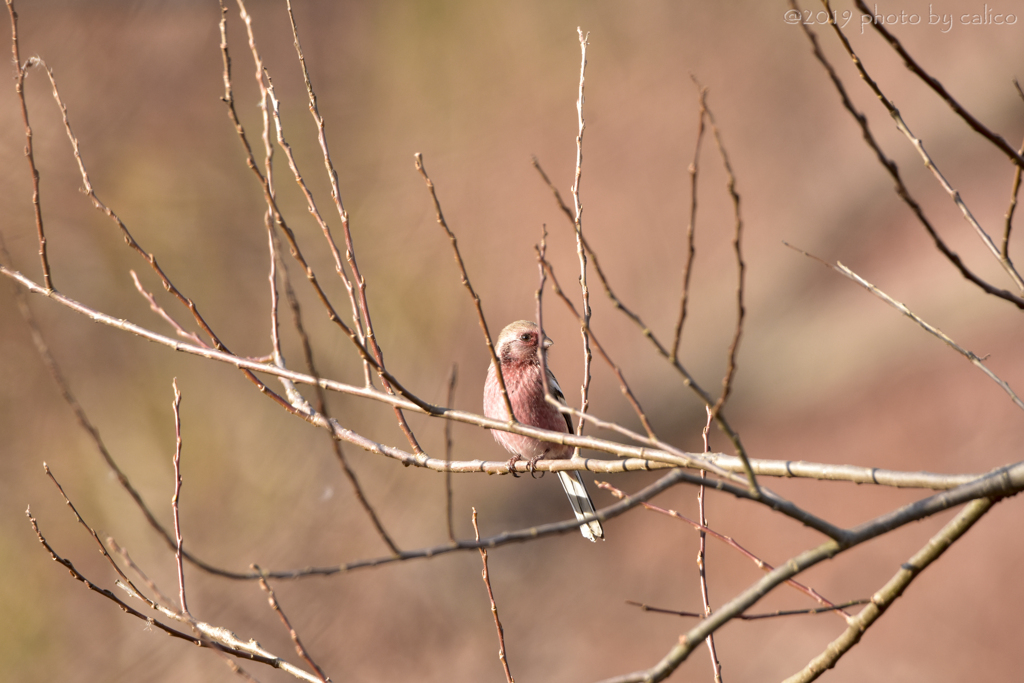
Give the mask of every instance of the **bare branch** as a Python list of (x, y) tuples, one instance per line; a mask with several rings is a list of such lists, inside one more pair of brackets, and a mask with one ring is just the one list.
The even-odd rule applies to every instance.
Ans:
[(18, 16), (15, 10), (13, 0), (6, 0), (11, 20), (13, 61), (16, 70), (15, 83), (15, 91), (18, 97), (25, 130), (25, 155), (28, 162), (33, 188), (32, 199), (39, 247), (38, 252), (41, 264), (44, 285), (49, 289), (53, 289), (52, 277), (47, 252), (47, 242), (45, 234), (40, 199), (40, 175), (35, 163), (33, 144), (33, 133), (30, 123), (24, 91), (24, 84), (28, 69), (41, 63), (37, 58), (32, 58), (23, 64), (20, 57), (17, 20)]
[(695, 230), (697, 210), (698, 168), (702, 142), (705, 130), (706, 106), (706, 96), (707, 90), (698, 84), (698, 93), (699, 115), (697, 139), (694, 148), (693, 160), (688, 168), (691, 182), (691, 200), (689, 218), (687, 229), (687, 255), (684, 267), (679, 316), (676, 325), (670, 356), (672, 362), (677, 358), (689, 302), (689, 288), (695, 254)]
[[(297, 653), (317, 675), (322, 683), (329, 683), (330, 679), (309, 655), (306, 649), (303, 645), (299, 636), (277, 601), (276, 595), (265, 579), (262, 575), (259, 580), (260, 587), (268, 596), (268, 602), (271, 607), (279, 617), (287, 630), (294, 644)], [(258, 573), (260, 572), (260, 566), (251, 564), (252, 569)]]
[[(450, 469), (446, 469), (445, 474), (446, 502), (446, 524), (449, 540), (455, 542), (453, 519), (453, 495)], [(457, 364), (453, 364), (449, 376), (446, 401), (446, 407), (452, 407), (454, 399), (454, 394), (457, 382), (458, 368)], [(452, 447), (453, 443), (451, 433), (452, 421), (447, 419), (444, 423), (445, 457), (446, 463), (451, 463)]]
[[(924, 71), (904, 48), (897, 38), (891, 34), (882, 22), (872, 21), (871, 26), (888, 42), (904, 61), (908, 69), (916, 75), (930, 87), (973, 129), (988, 140), (1014, 162), (1019, 168), (1024, 166), (1024, 157), (1021, 152), (1015, 151), (1002, 137), (988, 129), (969, 112), (960, 105), (944, 88), (939, 81)], [(862, 0), (855, 0), (858, 9), (865, 14), (872, 15), (871, 11)]]
[[(844, 105), (861, 127), (864, 138), (895, 182), (897, 195), (907, 204), (931, 237), (939, 250), (958, 270), (964, 277), (989, 294), (1006, 300), (1024, 310), (1024, 298), (1002, 289), (997, 288), (973, 273), (956, 253), (948, 247), (925, 216), (923, 210), (916, 200), (911, 196), (900, 175), (896, 164), (886, 156), (873, 136), (865, 116), (855, 108), (838, 76), (818, 45), (816, 34), (802, 22), (801, 26), (810, 41), (815, 56), (826, 70), (840, 95)], [(847, 50), (862, 76), (888, 108), (892, 107), (890, 113), (895, 110), (867, 74), (850, 46), (844, 34), (834, 26), (841, 41), (847, 46)], [(798, 9), (795, 0), (789, 0), (791, 8)]]
[[(499, 617), (490, 582), (488, 569), (487, 552), (482, 546), (479, 550), (481, 556), (483, 568), (482, 575), (486, 588), (490, 604), (492, 614), (496, 627), (499, 645), (499, 651), (498, 655), (503, 667), (507, 683), (515, 683), (510, 671), (504, 644), (503, 629)], [(472, 522), (476, 541), (479, 542), (480, 538), (477, 522), (477, 512), (474, 506), (472, 510)]]
[(786, 679), (785, 683), (808, 683), (816, 679), (827, 670), (832, 668), (847, 651), (859, 642), (864, 633), (903, 593), (914, 579), (965, 533), (997, 502), (991, 498), (980, 498), (970, 503), (917, 553), (907, 562), (902, 564), (894, 577), (872, 597), (869, 605), (852, 619), (846, 631), (829, 645), (822, 654), (815, 658), (800, 672)]
[(986, 366), (976, 354), (962, 347), (937, 328), (931, 325), (916, 315), (904, 304), (894, 299), (861, 277), (840, 262), (834, 266), (806, 252), (786, 244), (795, 250), (817, 261), (852, 280), (896, 309), (915, 322), (929, 333), (938, 338), (966, 358), (1002, 388), (1016, 405), (1024, 411), (1024, 402), (1016, 394), (1007, 382), (1000, 378)]
[[(589, 341), (591, 311), (587, 278), (587, 255), (583, 241), (582, 218), (582, 205), (579, 194), (582, 169), (582, 142), (585, 125), (583, 114), (585, 73), (587, 60), (586, 56), (589, 34), (584, 35), (581, 29), (577, 27), (581, 51), (580, 77), (577, 103), (578, 129), (576, 140), (577, 149), (575, 175), (572, 193), (574, 204), (574, 226), (576, 235), (577, 253), (580, 265), (580, 281), (582, 300), (582, 312), (581, 331), (584, 357), (583, 378), (581, 386), (581, 414), (586, 414), (589, 406), (589, 390), (591, 379), (592, 354)], [(582, 417), (578, 420), (576, 432), (579, 436), (583, 434), (584, 421)]]
[(182, 558), (182, 538), (179, 520), (179, 499), (182, 480), (180, 470), (180, 461), (182, 444), (180, 414), (180, 407), (181, 395), (176, 383), (176, 377), (172, 382), (174, 393), (174, 399), (172, 405), (175, 427), (175, 452), (173, 457), (174, 477), (174, 491), (171, 501), (176, 546), (175, 551), (177, 572), (179, 587), (179, 597), (182, 614), (188, 615), (189, 611), (187, 607)]

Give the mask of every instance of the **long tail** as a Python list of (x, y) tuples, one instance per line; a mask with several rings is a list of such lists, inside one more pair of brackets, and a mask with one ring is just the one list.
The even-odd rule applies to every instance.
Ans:
[[(589, 495), (579, 472), (558, 471), (557, 475), (569, 499), (577, 519), (582, 520), (587, 516), (595, 514), (595, 507)], [(594, 519), (585, 524), (581, 524), (580, 529), (583, 536), (592, 542), (596, 542), (596, 538), (604, 538), (603, 528), (598, 520)]]

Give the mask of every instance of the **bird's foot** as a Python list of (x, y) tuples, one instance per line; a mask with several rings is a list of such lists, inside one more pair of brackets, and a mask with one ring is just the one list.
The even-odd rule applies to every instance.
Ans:
[(538, 456), (536, 457), (527, 459), (528, 465), (528, 470), (530, 473), (532, 478), (542, 478), (545, 472), (541, 472), (539, 477), (536, 476), (536, 463), (544, 456)]
[(513, 454), (507, 463), (508, 471), (514, 478), (518, 478), (519, 475), (515, 467), (515, 465), (518, 461), (522, 460), (522, 456), (518, 454)]

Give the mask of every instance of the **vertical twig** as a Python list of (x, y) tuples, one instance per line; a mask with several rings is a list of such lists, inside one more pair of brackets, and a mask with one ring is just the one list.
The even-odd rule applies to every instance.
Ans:
[[(544, 330), (542, 297), (547, 278), (547, 272), (545, 267), (546, 259), (546, 241), (547, 233), (546, 224), (542, 224), (542, 238), (539, 244), (534, 246), (538, 257), (539, 281), (538, 287), (535, 293), (536, 305), (536, 321), (538, 326), (540, 337), (538, 341), (540, 369), (540, 373), (545, 400), (557, 407), (559, 403), (551, 394), (548, 378), (547, 361), (547, 356), (544, 350), (547, 337)], [(537, 169), (543, 174), (539, 166), (535, 164)], [(579, 451), (574, 450), (574, 455)]]
[[(394, 395), (395, 391), (386, 372), (383, 353), (375, 335), (369, 310), (366, 292), (366, 282), (358, 266), (347, 211), (344, 207), (341, 196), (337, 173), (330, 155), (323, 118), (319, 114), (314, 93), (301, 49), (293, 13), (289, 2), (287, 7), (293, 33), (294, 44), (303, 73), (304, 80), (309, 98), (309, 108), (318, 128), (318, 139), (323, 154), (325, 166), (331, 186), (331, 193), (341, 221), (346, 247), (346, 259), (352, 272), (354, 283), (357, 290), (359, 307), (365, 327), (365, 334), (362, 339), (363, 343), (373, 354), (376, 361), (376, 369), (382, 385), (389, 395)], [(416, 455), (422, 455), (423, 451), (407, 422), (401, 409), (395, 406), (394, 410), (398, 424)], [(333, 246), (333, 240), (329, 238), (333, 251), (338, 252)]]
[[(586, 56), (589, 34), (584, 35), (580, 27), (577, 27), (581, 50), (581, 63), (577, 105), (578, 125), (576, 164), (574, 181), (572, 192), (575, 213), (574, 218), (578, 257), (580, 264), (580, 281), (582, 300), (582, 315), (581, 334), (583, 341), (584, 360), (583, 377), (581, 388), (581, 413), (586, 413), (589, 406), (589, 389), (591, 378), (591, 370), (592, 354), (589, 341), (591, 311), (587, 278), (587, 256), (584, 246), (582, 228), (582, 206), (579, 193), (582, 169), (582, 143), (585, 124), (583, 115)], [(577, 426), (577, 434), (582, 435), (585, 422), (581, 416)], [(578, 449), (574, 449), (574, 456), (578, 453)]]
[[(454, 543), (456, 542), (453, 525), (453, 496), (450, 464), (451, 460), (453, 443), (451, 434), (452, 420), (444, 420), (445, 456), (446, 463), (445, 476), (446, 498), (446, 522), (449, 539)], [(446, 401), (445, 407), (449, 408), (453, 407), (455, 389), (457, 384), (458, 368), (457, 364), (453, 364), (449, 376)]]
[[(705, 511), (705, 488), (702, 483), (698, 489), (698, 521), (702, 528), (699, 531), (699, 542), (697, 560), (702, 601), (705, 619), (712, 614), (707, 583), (705, 559), (706, 553), (706, 534), (704, 530), (708, 526)], [(718, 683), (722, 683), (721, 670), (721, 664), (717, 656), (713, 633), (708, 635), (706, 641), (714, 673), (714, 680)], [(705, 454), (710, 452), (708, 433), (712, 422), (714, 418), (712, 409), (706, 406), (707, 420), (702, 432)], [(705, 479), (706, 473), (701, 469), (701, 478)]]
[[(1016, 164), (1011, 192), (1011, 197), (1009, 205), (1005, 215), (1005, 220), (1004, 233), (1000, 251), (1001, 258), (1009, 260), (1009, 244), (1012, 228), (1012, 222), (1017, 204), (1019, 189), (1021, 184), (1022, 174), (1022, 167)], [(1024, 93), (1018, 80), (1014, 77), (1013, 82), (1014, 86), (1023, 101), (1024, 99)], [(1019, 154), (1024, 155), (1024, 144), (1023, 142)]]
[(22, 65), (20, 56), (17, 21), (18, 16), (14, 7), (13, 0), (6, 0), (11, 20), (13, 61), (16, 70), (15, 87), (19, 102), (25, 130), (26, 143), (24, 152), (30, 168), (33, 187), (32, 199), (39, 246), (39, 252), (45, 288), (53, 290), (52, 278), (47, 253), (47, 241), (45, 235), (40, 200), (40, 176), (34, 160), (33, 141), (33, 133), (30, 123), (24, 92), (24, 82), (28, 68), (35, 66), (39, 63), (38, 59), (32, 57)]
[(173, 457), (174, 475), (175, 479), (174, 492), (171, 500), (175, 537), (176, 549), (175, 553), (179, 588), (179, 595), (182, 614), (189, 615), (186, 600), (182, 555), (182, 547), (183, 543), (179, 520), (179, 499), (182, 480), (180, 470), (180, 460), (182, 444), (180, 416), (180, 410), (181, 394), (177, 386), (175, 378), (172, 382), (174, 397), (172, 404), (175, 427), (175, 452)]
[(712, 408), (712, 415), (717, 414), (722, 408), (730, 395), (736, 368), (736, 359), (738, 348), (742, 334), (745, 315), (744, 299), (745, 265), (742, 255), (741, 244), (743, 223), (740, 208), (740, 197), (736, 189), (736, 179), (714, 117), (710, 109), (706, 108), (707, 117), (712, 129), (712, 133), (727, 176), (727, 189), (733, 202), (735, 227), (733, 242), (737, 265), (737, 318), (733, 338), (729, 346), (727, 368), (722, 381), (723, 392)]
[[(487, 552), (482, 546), (479, 550), (482, 560), (483, 569), (482, 574), (490, 602), (491, 610), (495, 622), (499, 644), (499, 657), (505, 672), (507, 683), (515, 683), (510, 670), (506, 654), (503, 633), (503, 629), (500, 621), (489, 578), (487, 558)], [(480, 538), (477, 520), (477, 512), (474, 506), (472, 509), (472, 522), (474, 530), (475, 538), (478, 542)]]
[(699, 121), (697, 139), (695, 144), (693, 160), (688, 168), (691, 182), (691, 199), (689, 220), (687, 230), (687, 256), (683, 274), (682, 290), (679, 315), (676, 326), (669, 360), (674, 363), (677, 358), (684, 324), (688, 308), (689, 294), (689, 287), (695, 254), (695, 226), (697, 210), (698, 170), (700, 153), (705, 129), (706, 101), (706, 90), (698, 85)]
[(250, 567), (260, 575), (259, 582), (261, 589), (267, 593), (269, 605), (277, 614), (288, 631), (297, 653), (314, 671), (322, 683), (330, 683), (330, 679), (316, 662), (310, 657), (299, 636), (280, 606), (273, 590), (269, 585), (259, 565), (254, 564)]

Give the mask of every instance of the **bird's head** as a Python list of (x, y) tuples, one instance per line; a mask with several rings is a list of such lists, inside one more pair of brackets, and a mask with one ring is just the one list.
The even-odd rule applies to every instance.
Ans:
[[(540, 336), (540, 329), (536, 324), (530, 321), (520, 320), (506, 326), (499, 335), (496, 346), (496, 352), (501, 362), (515, 362), (532, 361), (538, 358), (538, 352)], [(543, 346), (545, 350), (553, 344), (551, 339), (545, 337)]]

